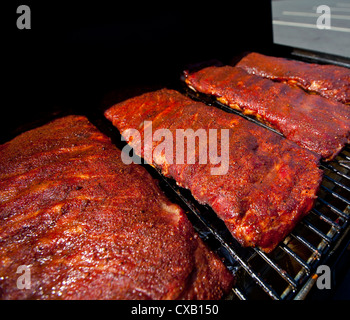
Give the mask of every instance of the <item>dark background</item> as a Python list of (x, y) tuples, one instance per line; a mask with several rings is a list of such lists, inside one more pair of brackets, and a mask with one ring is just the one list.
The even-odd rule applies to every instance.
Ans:
[[(153, 88), (170, 87), (179, 80), (180, 73), (187, 64), (213, 59), (217, 59), (227, 63), (235, 56), (247, 50), (268, 51), (272, 43), (271, 6), (270, 1), (241, 1), (223, 2), (217, 1), (187, 2), (164, 2), (160, 3), (125, 1), (66, 2), (62, 1), (14, 1), (6, 8), (1, 10), (6, 22), (5, 35), (2, 40), (5, 55), (4, 64), (5, 71), (3, 75), (6, 81), (4, 94), (7, 98), (2, 105), (2, 110), (0, 127), (1, 142), (7, 141), (20, 131), (16, 129), (24, 124), (37, 120), (48, 114), (64, 109), (79, 113), (98, 108), (112, 92), (112, 97), (117, 97), (120, 92), (127, 96)], [(16, 26), (17, 17), (16, 8), (23, 3), (31, 8), (31, 30), (19, 30)]]

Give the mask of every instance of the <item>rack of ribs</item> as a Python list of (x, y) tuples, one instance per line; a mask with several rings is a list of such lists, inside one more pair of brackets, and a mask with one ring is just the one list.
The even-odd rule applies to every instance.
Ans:
[[(231, 233), (243, 246), (259, 247), (266, 252), (272, 251), (294, 227), (312, 208), (323, 175), (319, 167), (319, 156), (272, 132), (241, 117), (190, 99), (174, 90), (164, 89), (144, 94), (119, 103), (106, 110), (105, 115), (123, 135), (129, 129), (138, 129), (139, 135), (126, 135), (125, 139), (146, 161), (161, 170), (165, 176), (173, 178), (179, 186), (189, 189), (194, 197), (199, 203), (209, 205), (224, 222)], [(183, 148), (188, 157), (196, 159), (195, 163), (176, 163), (176, 150), (179, 146), (177, 142), (171, 144), (173, 159), (165, 153), (167, 143), (165, 139), (153, 139), (151, 146), (145, 143), (144, 135), (147, 128), (143, 124), (152, 125), (153, 135), (160, 129), (166, 129), (175, 138), (178, 129), (186, 130), (191, 129), (196, 133), (199, 129), (206, 130), (208, 141), (206, 149), (212, 141), (208, 138), (210, 129), (215, 129), (219, 132), (223, 129), (229, 130), (228, 163), (228, 171), (224, 174), (212, 174), (212, 168), (219, 164), (213, 162), (199, 163), (199, 155), (208, 150), (203, 150), (199, 143), (192, 149), (185, 144)], [(218, 134), (216, 143), (220, 146), (220, 134)], [(161, 143), (164, 147), (164, 152), (158, 151)], [(146, 150), (152, 149), (153, 155)], [(221, 146), (221, 155), (224, 151)]]
[[(177, 204), (171, 203), (145, 168), (135, 164), (126, 165), (121, 160), (121, 151), (83, 116), (68, 116), (27, 132), (0, 146), (0, 299), (218, 299), (229, 291), (233, 283), (233, 276), (215, 254), (209, 250), (196, 233), (183, 211)], [(16, 273), (21, 265), (29, 268), (28, 288), (18, 287), (18, 281), (22, 282), (21, 273)]]
[(236, 66), (241, 68), (250, 73), (274, 80), (285, 82), (294, 86), (298, 86), (307, 91), (316, 93), (326, 98), (332, 99), (346, 104), (350, 104), (350, 70), (344, 67), (332, 65), (322, 65), (292, 60), (276, 57), (268, 56), (253, 52), (244, 57)]
[(332, 160), (350, 140), (350, 111), (349, 107), (341, 103), (327, 99), (317, 95), (308, 94), (301, 89), (250, 74), (241, 68), (228, 66), (221, 67), (209, 67), (193, 73), (185, 73), (187, 85), (196, 91), (215, 96), (219, 101), (232, 108), (237, 109), (247, 114), (256, 116), (259, 121), (263, 122), (279, 131), (287, 138), (301, 146), (317, 153), (325, 160)]

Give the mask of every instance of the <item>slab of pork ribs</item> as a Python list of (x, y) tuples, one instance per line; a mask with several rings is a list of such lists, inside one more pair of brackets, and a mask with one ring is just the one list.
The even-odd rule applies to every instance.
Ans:
[[(256, 246), (267, 252), (272, 251), (278, 244), (310, 210), (313, 206), (322, 176), (317, 155), (276, 134), (241, 117), (190, 99), (174, 90), (163, 89), (158, 91), (147, 93), (116, 104), (106, 111), (105, 115), (122, 134), (128, 129), (140, 130), (140, 135), (125, 137), (129, 144), (149, 163), (161, 169), (163, 174), (176, 180), (177, 184), (190, 190), (192, 194), (200, 203), (209, 205), (224, 222), (234, 237), (244, 246)], [(221, 145), (220, 129), (229, 129), (228, 170), (225, 174), (213, 174), (212, 169), (221, 165), (210, 162), (204, 163), (177, 163), (175, 159), (177, 143), (160, 139), (154, 140), (151, 146), (144, 143), (144, 124), (151, 126), (154, 134), (158, 129), (168, 129), (175, 138), (178, 129), (206, 130), (209, 141), (209, 129), (216, 129), (218, 133), (217, 146)], [(201, 150), (198, 142), (195, 148), (183, 147), (186, 155), (198, 159), (198, 153), (211, 150)], [(165, 153), (167, 142), (172, 144), (174, 159)], [(158, 147), (163, 142), (165, 152), (160, 152)], [(148, 149), (159, 151), (151, 154)], [(224, 153), (223, 147), (220, 153)]]
[[(230, 290), (234, 278), (218, 257), (206, 247), (195, 231), (181, 208), (168, 200), (146, 169), (136, 164), (125, 165), (121, 160), (121, 151), (117, 148), (83, 116), (68, 116), (27, 132), (0, 146), (0, 299), (219, 299)], [(24, 271), (28, 271), (26, 284)]]

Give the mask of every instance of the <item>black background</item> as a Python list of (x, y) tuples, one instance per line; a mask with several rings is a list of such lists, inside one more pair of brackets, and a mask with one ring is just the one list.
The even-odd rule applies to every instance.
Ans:
[[(5, 86), (3, 93), (3, 98), (0, 128), (1, 142), (5, 142), (23, 129), (22, 125), (42, 118), (47, 114), (64, 109), (79, 113), (99, 107), (112, 91), (115, 97), (121, 92), (131, 96), (136, 92), (161, 87), (170, 87), (178, 80), (182, 70), (188, 64), (213, 59), (217, 59), (227, 63), (234, 56), (248, 50), (268, 51), (272, 44), (271, 1), (237, 1), (171, 2), (99, 1), (88, 2), (76, 1), (14, 1), (2, 10), (5, 34), (2, 39)], [(15, 24), (19, 16), (16, 12), (17, 7), (23, 3), (31, 8), (31, 30), (19, 30)]]

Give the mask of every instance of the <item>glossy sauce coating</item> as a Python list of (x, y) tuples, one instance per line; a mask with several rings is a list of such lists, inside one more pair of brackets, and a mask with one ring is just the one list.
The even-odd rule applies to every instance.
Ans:
[(332, 160), (350, 140), (350, 110), (348, 106), (316, 95), (308, 94), (301, 89), (293, 87), (283, 83), (278, 83), (249, 73), (238, 67), (225, 66), (223, 67), (209, 67), (194, 73), (187, 75), (186, 82), (189, 86), (200, 92), (212, 95), (222, 102), (245, 113), (255, 115), (260, 120), (281, 132), (284, 136), (301, 146), (319, 154), (326, 160)]
[(332, 65), (323, 65), (308, 63), (276, 57), (267, 56), (253, 52), (244, 57), (236, 66), (242, 68), (249, 73), (258, 75), (262, 77), (284, 82), (301, 87), (307, 91), (316, 93), (326, 98), (334, 100), (346, 104), (350, 104), (350, 70), (344, 67)]
[[(125, 165), (121, 160), (120, 151), (83, 116), (67, 116), (44, 126), (27, 132), (0, 147), (0, 298), (5, 299), (219, 299), (232, 287), (233, 277), (216, 255), (207, 249), (193, 229), (182, 209), (168, 200), (159, 188), (156, 182), (144, 168), (135, 164)], [(16, 284), (19, 276), (16, 271), (20, 265), (29, 266), (31, 279), (30, 289), (18, 289)]]
[[(210, 162), (202, 165), (197, 161), (193, 164), (187, 163), (177, 165), (175, 157), (171, 162), (164, 157), (153, 156), (151, 160), (141, 147), (141, 155), (149, 163), (160, 168), (165, 175), (174, 178), (179, 185), (190, 190), (192, 194), (200, 203), (209, 205), (224, 222), (234, 237), (244, 246), (257, 246), (270, 253), (312, 207), (322, 178), (322, 172), (318, 167), (319, 159), (317, 155), (270, 131), (240, 117), (192, 100), (173, 90), (164, 89), (148, 93), (117, 104), (106, 111), (105, 116), (123, 133), (125, 129), (136, 128), (141, 131), (140, 137), (128, 141), (136, 150), (144, 138), (143, 121), (152, 121), (153, 132), (159, 129), (169, 129), (175, 138), (177, 129), (203, 129), (207, 132), (211, 129), (229, 129), (229, 169), (225, 175), (211, 175), (211, 169), (217, 165)], [(193, 150), (184, 145), (185, 153), (194, 153), (197, 159), (200, 151), (198, 142)], [(161, 141), (153, 141), (152, 150), (156, 149)], [(174, 156), (176, 144), (174, 143)]]

